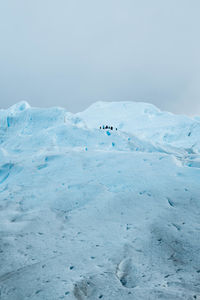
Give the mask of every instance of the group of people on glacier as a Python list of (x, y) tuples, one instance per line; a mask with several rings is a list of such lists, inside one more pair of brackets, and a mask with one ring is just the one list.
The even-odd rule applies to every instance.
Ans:
[[(101, 126), (100, 125), (100, 129), (107, 129), (114, 130), (114, 128), (113, 126), (107, 126), (109, 125), (103, 126), (105, 125)], [(116, 131), (118, 129), (116, 128), (115, 128)]]

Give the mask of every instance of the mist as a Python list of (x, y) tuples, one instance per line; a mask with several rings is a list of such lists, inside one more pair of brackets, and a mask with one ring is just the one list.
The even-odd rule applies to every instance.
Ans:
[(0, 108), (6, 108), (21, 100), (26, 100), (30, 105), (43, 107), (56, 106), (61, 106), (72, 112), (82, 111), (95, 101), (139, 101), (153, 103), (161, 109), (180, 114), (200, 115), (200, 42), (199, 35), (200, 21), (199, 16), (200, 2), (196, 0), (189, 1), (183, 0), (170, 0), (166, 1), (154, 0), (111, 0), (107, 1), (77, 0), (61, 0), (57, 1), (49, 0), (17, 0), (8, 0), (0, 2)]

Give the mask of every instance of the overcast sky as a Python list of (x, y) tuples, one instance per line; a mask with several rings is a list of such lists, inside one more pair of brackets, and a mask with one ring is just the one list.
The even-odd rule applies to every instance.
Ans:
[(21, 100), (26, 100), (33, 106), (62, 106), (73, 112), (80, 111), (97, 101), (137, 101), (150, 102), (162, 109), (178, 113), (195, 114), (200, 114), (200, 0), (195, 0), (1, 0), (0, 5), (0, 107), (5, 108)]

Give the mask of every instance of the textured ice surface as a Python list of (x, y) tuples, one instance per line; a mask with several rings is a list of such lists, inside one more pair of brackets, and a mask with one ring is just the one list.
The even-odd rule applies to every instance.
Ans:
[[(5, 300), (42, 299), (54, 300), (61, 299), (91, 299), (122, 300), (131, 299), (170, 299), (200, 299), (200, 118), (191, 118), (160, 111), (151, 104), (126, 102), (116, 103), (97, 102), (82, 113), (72, 114), (61, 108), (52, 108), (46, 109), (32, 108), (24, 101), (6, 110), (0, 110), (0, 275), (0, 299)], [(100, 130), (99, 127), (105, 125), (113, 126), (119, 130)]]

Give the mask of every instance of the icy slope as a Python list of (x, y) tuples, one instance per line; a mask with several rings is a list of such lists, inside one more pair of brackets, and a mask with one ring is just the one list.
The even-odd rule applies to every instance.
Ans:
[(112, 124), (119, 129), (128, 133), (132, 133), (140, 138), (144, 138), (157, 143), (174, 145), (184, 147), (194, 147), (194, 149), (200, 149), (200, 118), (191, 118), (181, 115), (176, 115), (166, 112), (162, 112), (157, 108), (151, 104), (134, 102), (98, 102), (89, 107), (86, 111), (76, 114), (81, 118), (87, 121), (87, 126), (90, 128), (97, 128), (101, 124)]
[[(104, 299), (109, 300), (120, 299), (198, 299), (200, 295), (200, 226), (200, 157), (199, 152), (200, 122), (198, 116), (194, 119), (162, 112), (150, 104), (138, 103), (96, 103), (82, 113), (72, 114), (61, 108), (51, 108), (47, 109), (31, 108), (26, 102), (17, 104), (9, 109), (0, 111), (0, 258), (1, 262), (0, 275), (0, 299), (18, 300), (25, 299)], [(114, 131), (98, 129), (100, 125), (113, 125), (119, 129)]]

